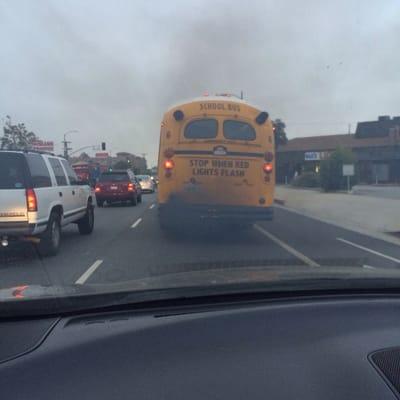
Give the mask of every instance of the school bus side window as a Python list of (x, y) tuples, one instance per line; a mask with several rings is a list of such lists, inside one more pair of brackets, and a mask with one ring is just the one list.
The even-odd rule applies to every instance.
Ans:
[(195, 120), (189, 123), (185, 128), (184, 134), (185, 138), (190, 139), (211, 139), (216, 138), (218, 129), (218, 122), (214, 119), (198, 119), (200, 120)]
[(247, 123), (241, 121), (233, 120), (225, 120), (223, 124), (223, 131), (225, 139), (236, 140), (245, 140), (247, 141), (256, 139), (256, 133), (254, 127)]

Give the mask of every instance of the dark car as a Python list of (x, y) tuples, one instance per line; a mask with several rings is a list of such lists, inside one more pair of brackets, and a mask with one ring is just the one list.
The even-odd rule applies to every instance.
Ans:
[(101, 174), (95, 188), (95, 192), (97, 205), (102, 208), (105, 201), (109, 204), (115, 202), (123, 202), (127, 201), (135, 206), (142, 201), (142, 192), (134, 173), (130, 170), (114, 170), (109, 172), (105, 172)]

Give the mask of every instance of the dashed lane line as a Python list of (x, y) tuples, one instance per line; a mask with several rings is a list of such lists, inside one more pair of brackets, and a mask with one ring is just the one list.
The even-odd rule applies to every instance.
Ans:
[(370, 253), (395, 262), (398, 263), (400, 263), (400, 259), (395, 258), (390, 256), (371, 249), (353, 242), (347, 240), (342, 238), (335, 238), (339, 241), (345, 243), (349, 245), (365, 251)]
[(131, 227), (131, 228), (135, 228), (141, 223), (142, 219), (143, 218), (140, 218), (134, 222)]
[(84, 284), (88, 279), (97, 269), (103, 262), (103, 260), (96, 260), (81, 276), (81, 277), (77, 279), (76, 284)]
[(316, 262), (300, 252), (278, 238), (260, 226), (256, 224), (255, 223), (254, 228), (262, 234), (267, 237), (275, 243), (277, 244), (287, 251), (308, 265), (314, 267), (320, 267), (320, 265)]

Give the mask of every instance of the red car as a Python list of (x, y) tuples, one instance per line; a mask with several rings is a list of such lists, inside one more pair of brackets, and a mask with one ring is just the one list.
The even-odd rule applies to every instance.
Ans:
[(114, 170), (109, 172), (105, 172), (101, 174), (95, 188), (95, 194), (98, 207), (103, 207), (105, 201), (109, 204), (115, 202), (123, 202), (128, 201), (135, 206), (142, 201), (142, 194), (140, 185), (134, 174), (131, 170)]

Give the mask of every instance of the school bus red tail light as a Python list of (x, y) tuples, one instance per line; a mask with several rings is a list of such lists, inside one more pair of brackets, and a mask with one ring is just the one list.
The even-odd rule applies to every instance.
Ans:
[(264, 163), (263, 168), (264, 172), (267, 173), (271, 173), (273, 170), (273, 164), (270, 162), (266, 162), (268, 163)]
[(29, 212), (36, 212), (37, 210), (37, 200), (35, 192), (33, 189), (28, 189), (26, 190), (27, 208)]
[(175, 164), (174, 164), (173, 160), (168, 159), (164, 161), (164, 167), (165, 169), (170, 171), (174, 168)]

